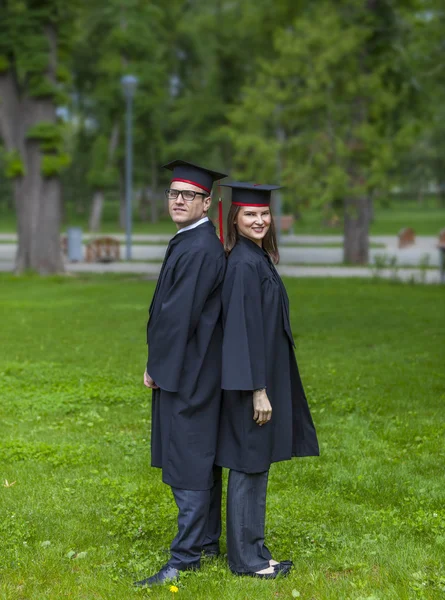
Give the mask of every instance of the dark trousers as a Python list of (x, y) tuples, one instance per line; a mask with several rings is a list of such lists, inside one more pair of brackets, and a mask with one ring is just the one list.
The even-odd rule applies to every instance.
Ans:
[(168, 564), (177, 569), (184, 570), (199, 568), (202, 551), (213, 552), (219, 552), (219, 540), (221, 532), (221, 517), (222, 469), (218, 467), (214, 467), (213, 475), (214, 479), (214, 486), (208, 490), (188, 490), (171, 487), (178, 510), (178, 532), (171, 545), (171, 556)]
[(269, 567), (269, 562), (272, 557), (264, 542), (266, 499), (268, 476), (268, 471), (256, 474), (248, 474), (236, 471), (230, 469), (227, 496), (227, 553), (230, 570), (240, 573), (255, 572)]

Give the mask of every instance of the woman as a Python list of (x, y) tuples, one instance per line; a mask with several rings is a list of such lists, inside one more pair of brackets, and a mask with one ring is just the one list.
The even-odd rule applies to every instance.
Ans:
[(223, 397), (216, 464), (230, 469), (227, 498), (227, 547), (229, 566), (234, 573), (264, 578), (274, 578), (279, 574), (287, 575), (292, 565), (291, 561), (278, 562), (273, 559), (264, 542), (264, 529), (268, 473), (271, 463), (290, 459), (295, 456), (314, 456), (319, 454), (317, 437), (300, 378), (293, 350), (294, 344), (289, 318), (289, 302), (285, 288), (274, 266), (280, 261), (270, 207), (271, 191), (278, 187), (233, 182), (224, 186), (232, 188), (232, 204), (228, 217), (226, 247), (228, 262), (222, 295), (224, 335), (223, 346), (222, 381)]

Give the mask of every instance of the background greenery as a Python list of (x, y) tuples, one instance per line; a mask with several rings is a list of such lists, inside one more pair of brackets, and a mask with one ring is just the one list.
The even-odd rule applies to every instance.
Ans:
[[(298, 360), (321, 443), (321, 457), (281, 463), (272, 467), (268, 499), (267, 538), (275, 558), (292, 558), (296, 564), (289, 579), (270, 583), (231, 576), (223, 557), (181, 580), (176, 598), (241, 600), (273, 598), (391, 600), (445, 597), (445, 491), (442, 478), (445, 469), (443, 404), (445, 399), (444, 350), (444, 288), (369, 281), (317, 280), (287, 280)], [(168, 488), (161, 483), (160, 472), (149, 467), (150, 394), (142, 385), (145, 352), (144, 327), (154, 282), (129, 277), (14, 277), (1, 274), (2, 343), (0, 349), (0, 597), (6, 600), (119, 599), (138, 597), (173, 598), (167, 587), (143, 593), (132, 589), (132, 581), (150, 573), (166, 561), (169, 542), (174, 534), (176, 509)]]
[[(421, 205), (416, 201), (398, 201), (394, 200), (387, 206), (378, 207), (375, 212), (375, 217), (370, 229), (370, 235), (384, 235), (393, 236), (395, 242), (397, 233), (404, 227), (414, 227), (416, 235), (436, 236), (445, 224), (445, 210), (437, 206), (437, 198), (429, 198)], [(323, 211), (314, 207), (307, 209), (301, 214), (301, 218), (293, 224), (293, 232), (298, 235), (339, 235), (339, 244), (343, 233), (341, 226), (333, 227), (325, 222)], [(164, 215), (155, 223), (140, 220), (136, 217), (133, 223), (133, 232), (143, 234), (171, 234), (175, 233), (175, 227), (170, 218)], [(117, 201), (110, 201), (106, 203), (100, 230), (105, 233), (122, 233), (117, 222), (119, 206)], [(67, 227), (78, 226), (82, 228), (84, 232), (88, 232), (88, 219), (86, 215), (78, 215), (73, 209), (68, 208), (65, 222), (62, 228), (64, 232)], [(0, 209), (0, 233), (14, 233), (16, 229), (16, 220), (14, 214), (10, 211)], [(213, 207), (212, 220), (217, 218), (215, 207)], [(318, 243), (319, 248), (324, 245), (323, 240)]]
[[(124, 100), (120, 83), (121, 75), (132, 72), (140, 79), (135, 99), (135, 182), (138, 193), (134, 203), (141, 221), (157, 220), (164, 207), (162, 191), (169, 179), (159, 166), (175, 157), (183, 157), (219, 168), (238, 178), (282, 182), (285, 211), (304, 216), (310, 206), (324, 207), (317, 224), (335, 215), (341, 223), (345, 209), (358, 210), (360, 197), (377, 205), (388, 202), (389, 191), (395, 189), (419, 200), (421, 208), (424, 195), (433, 192), (443, 210), (445, 197), (444, 164), (444, 98), (445, 64), (443, 56), (445, 12), (442, 0), (351, 0), (310, 2), (303, 0), (237, 0), (169, 0), (126, 0), (93, 0), (87, 3), (44, 0), (40, 8), (27, 0), (7, 0), (0, 35), (0, 76), (15, 73), (22, 98), (52, 99), (59, 115), (58, 131), (53, 124), (51, 130), (58, 144), (48, 147), (48, 133), (42, 138), (42, 124), (37, 124), (46, 160), (59, 160), (66, 219), (81, 214), (87, 224), (93, 196), (104, 193), (106, 204), (124, 198)], [(23, 173), (21, 149), (5, 145), (0, 154), (0, 203), (13, 210), (13, 181)], [(50, 24), (58, 40), (56, 85), (47, 83), (48, 45), (45, 27)], [(123, 210), (115, 205), (103, 215), (112, 214), (115, 226), (123, 226)]]

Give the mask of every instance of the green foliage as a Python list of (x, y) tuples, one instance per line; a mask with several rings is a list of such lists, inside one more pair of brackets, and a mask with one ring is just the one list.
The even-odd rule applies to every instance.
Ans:
[(42, 173), (45, 177), (57, 177), (70, 165), (71, 161), (71, 155), (62, 152), (57, 154), (43, 154), (41, 167)]
[(106, 189), (116, 183), (118, 176), (118, 172), (109, 159), (109, 154), (108, 141), (104, 135), (99, 135), (94, 142), (91, 149), (91, 158), (90, 167), (88, 171), (87, 178), (88, 183), (94, 188)]
[(56, 73), (57, 81), (62, 84), (70, 84), (72, 81), (72, 73), (66, 64), (58, 64), (57, 67)]
[(28, 140), (34, 140), (38, 142), (42, 151), (42, 163), (41, 167), (42, 173), (45, 177), (57, 177), (71, 164), (71, 157), (64, 149), (63, 128), (60, 123), (56, 123), (41, 121), (28, 129), (26, 136)]
[[(5, 5), (0, 34), (0, 54), (9, 57), (4, 70), (12, 66), (20, 86), (24, 86), (30, 97), (39, 98), (57, 98), (66, 97), (53, 80), (57, 79), (58, 71), (50, 73), (58, 58), (57, 54), (65, 49), (67, 40), (70, 37), (68, 31), (72, 25), (77, 2), (70, 3), (70, 7), (58, 0), (46, 0), (38, 6), (30, 6), (25, 2), (9, 2)], [(59, 36), (60, 44), (56, 43)], [(64, 81), (69, 80), (65, 77)]]
[(49, 81), (46, 77), (40, 75), (34, 75), (30, 77), (30, 88), (29, 93), (31, 98), (51, 98), (55, 101), (61, 97), (60, 93), (56, 85)]
[[(281, 0), (273, 5), (266, 0), (196, 0), (192, 2), (152, 0), (70, 2), (46, 0), (38, 5), (16, 1), (6, 2), (0, 25), (0, 73), (13, 66), (20, 88), (33, 98), (50, 98), (55, 103), (70, 108), (74, 160), (67, 174), (83, 189), (93, 185), (119, 188), (116, 170), (123, 170), (124, 104), (119, 77), (130, 71), (140, 78), (135, 101), (135, 184), (148, 184), (156, 190), (163, 187), (159, 166), (173, 154), (225, 168), (234, 176), (264, 181), (280, 179), (287, 187), (284, 198), (290, 210), (306, 204), (325, 206), (337, 213), (345, 195), (371, 194), (383, 197), (394, 183), (418, 191), (443, 178), (443, 88), (442, 54), (444, 14), (439, 0), (380, 1), (342, 0), (336, 3)], [(84, 166), (102, 162), (102, 153), (95, 157), (97, 135), (109, 141), (116, 126), (119, 130), (118, 142), (106, 174)], [(57, 38), (55, 62), (51, 56), (51, 29)]]
[(9, 66), (9, 61), (7, 57), (8, 56), (0, 55), (0, 73), (5, 73), (8, 69), (10, 65)]
[(43, 151), (48, 151), (56, 150), (59, 148), (62, 141), (61, 129), (59, 124), (50, 122), (41, 121), (34, 125), (27, 130), (26, 135), (27, 139), (38, 141)]
[[(22, 123), (34, 123), (41, 113), (42, 105), (46, 105), (44, 114), (48, 114), (46, 109), (52, 106), (54, 112), (58, 103), (66, 103), (68, 99), (66, 86), (72, 77), (68, 67), (69, 49), (72, 43), (72, 32), (74, 17), (78, 8), (78, 0), (68, 3), (58, 0), (44, 0), (40, 3), (12, 0), (2, 4), (2, 17), (0, 21), (0, 71), (11, 84), (5, 88), (5, 93), (11, 95), (1, 106), (3, 127), (0, 132), (9, 151), (5, 158), (5, 173), (8, 178), (26, 177), (32, 170), (27, 170), (27, 151), (20, 157), (14, 147), (26, 147), (26, 140), (38, 140), (42, 156), (42, 175), (46, 177), (56, 177), (69, 165), (70, 159), (64, 147), (63, 127), (59, 124), (42, 121), (23, 132)], [(17, 207), (23, 202), (17, 187), (16, 192)], [(37, 180), (32, 183), (38, 187)]]
[(11, 151), (2, 153), (2, 160), (4, 163), (4, 173), (7, 179), (13, 179), (21, 177), (25, 174), (25, 168), (22, 159), (18, 150)]
[[(245, 87), (242, 102), (232, 110), (229, 134), (236, 150), (237, 175), (241, 178), (255, 179), (255, 173), (262, 172), (266, 180), (275, 180), (278, 160), (281, 164), (283, 182), (292, 192), (292, 201), (317, 205), (332, 205), (339, 199), (362, 196), (388, 187), (388, 178), (397, 163), (392, 138), (402, 130), (394, 119), (407, 103), (409, 89), (400, 86), (394, 71), (399, 56), (394, 50), (394, 41), (400, 33), (392, 20), (391, 9), (386, 14), (373, 14), (356, 1), (337, 4), (321, 2), (299, 16), (292, 25), (276, 31), (274, 39), (275, 57), (267, 61), (260, 59), (254, 80)], [(400, 70), (406, 67), (399, 62)]]
[[(166, 122), (166, 113), (168, 101), (168, 83), (171, 57), (167, 44), (173, 25), (166, 17), (170, 10), (170, 5), (158, 1), (148, 3), (141, 0), (133, 0), (122, 5), (118, 0), (108, 2), (105, 10), (102, 2), (93, 2), (85, 5), (79, 13), (79, 18), (76, 24), (76, 42), (71, 58), (75, 90), (79, 101), (74, 108), (79, 117), (78, 144), (74, 147), (75, 157), (80, 165), (87, 158), (87, 167), (81, 170), (77, 178), (90, 187), (106, 189), (113, 185), (116, 190), (123, 163), (125, 126), (124, 122), (125, 102), (120, 82), (121, 77), (128, 72), (137, 76), (139, 81), (134, 104), (135, 120), (134, 134), (135, 148), (135, 179), (142, 184), (157, 187), (158, 170), (162, 160), (162, 145)], [(94, 121), (94, 127), (84, 127), (86, 120)], [(110, 143), (117, 130), (117, 143)]]

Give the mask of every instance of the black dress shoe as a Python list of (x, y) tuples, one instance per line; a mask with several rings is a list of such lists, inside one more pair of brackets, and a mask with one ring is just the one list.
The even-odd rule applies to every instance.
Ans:
[(179, 570), (171, 566), (168, 563), (160, 569), (158, 573), (150, 577), (140, 581), (134, 582), (134, 585), (138, 587), (143, 587), (162, 584), (168, 582), (172, 582), (178, 579), (180, 574)]
[(275, 569), (273, 573), (265, 574), (258, 573), (254, 572), (245, 572), (245, 573), (232, 570), (231, 570), (234, 575), (239, 576), (244, 576), (257, 578), (264, 579), (275, 579), (277, 576)]

